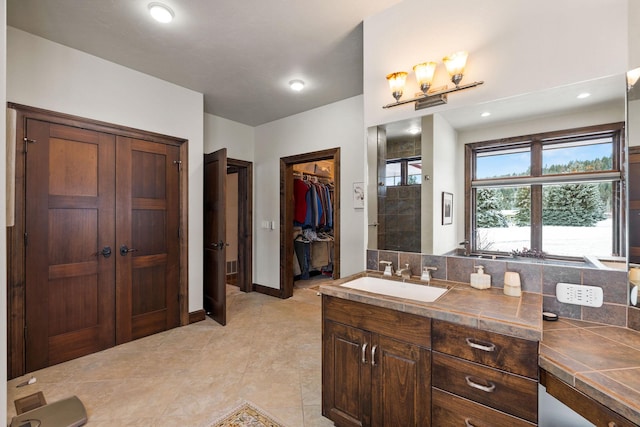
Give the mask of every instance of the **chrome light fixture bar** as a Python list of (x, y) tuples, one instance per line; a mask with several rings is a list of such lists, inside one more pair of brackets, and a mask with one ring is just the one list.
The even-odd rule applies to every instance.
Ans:
[(387, 79), (396, 102), (383, 106), (385, 109), (410, 103), (415, 103), (415, 109), (417, 110), (447, 103), (448, 99), (448, 94), (478, 86), (485, 82), (479, 81), (464, 85), (459, 85), (464, 75), (464, 69), (468, 55), (466, 51), (460, 51), (442, 59), (455, 86), (452, 88), (445, 87), (430, 91), (431, 86), (437, 63), (432, 62), (422, 63), (413, 67), (418, 85), (422, 91), (413, 98), (406, 100), (399, 100), (402, 96), (406, 79), (408, 73), (403, 71), (388, 74)]

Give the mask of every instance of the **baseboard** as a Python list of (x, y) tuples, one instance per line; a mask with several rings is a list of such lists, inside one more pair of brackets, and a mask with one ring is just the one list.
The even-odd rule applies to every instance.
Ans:
[(206, 317), (206, 312), (202, 309), (189, 313), (189, 324), (195, 323), (197, 322), (204, 321)]
[(253, 283), (253, 291), (270, 296), (280, 298), (282, 298), (282, 293), (280, 289), (279, 288), (275, 288), (264, 286), (259, 284)]

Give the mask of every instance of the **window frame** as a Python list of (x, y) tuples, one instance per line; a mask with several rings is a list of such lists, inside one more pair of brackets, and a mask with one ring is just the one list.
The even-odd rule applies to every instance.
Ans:
[(386, 166), (389, 164), (399, 163), (401, 172), (400, 179), (400, 183), (397, 185), (393, 185), (393, 187), (406, 186), (417, 185), (421, 185), (421, 182), (414, 184), (408, 183), (409, 178), (408, 167), (409, 163), (413, 161), (418, 160), (422, 163), (422, 156), (418, 155), (419, 156), (414, 156), (392, 159), (387, 159), (385, 162), (385, 174), (384, 178), (385, 186), (392, 187), (387, 185), (386, 184), (387, 177), (386, 172)]
[[(530, 186), (531, 190), (531, 249), (542, 248), (542, 186), (550, 184), (597, 182), (607, 181), (613, 184), (612, 191), (616, 196), (612, 208), (613, 226), (612, 253), (624, 257), (626, 253), (625, 209), (626, 197), (624, 189), (625, 185), (624, 154), (625, 145), (624, 134), (624, 121), (606, 124), (526, 135), (466, 144), (465, 149), (465, 241), (469, 242), (469, 248), (472, 253), (497, 255), (504, 255), (506, 252), (477, 250), (476, 217), (475, 212), (477, 188), (491, 188), (497, 186)], [(611, 137), (613, 146), (612, 155), (612, 169), (605, 171), (594, 171), (556, 174), (543, 174), (543, 146), (568, 142), (590, 140), (599, 137)], [(530, 175), (511, 177), (476, 179), (476, 154), (509, 150), (530, 147), (531, 156)], [(571, 260), (580, 260), (582, 257), (576, 257), (548, 254), (547, 258)]]

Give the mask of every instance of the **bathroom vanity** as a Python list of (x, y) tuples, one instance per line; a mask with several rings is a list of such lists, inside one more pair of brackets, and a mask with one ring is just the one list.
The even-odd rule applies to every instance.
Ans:
[[(580, 359), (570, 360), (562, 348), (569, 343), (562, 339), (580, 331), (577, 325), (555, 322), (558, 332), (551, 334), (548, 343), (543, 342), (542, 295), (525, 292), (518, 298), (504, 295), (501, 288), (475, 290), (467, 284), (436, 280), (430, 285), (447, 288), (446, 292), (432, 302), (423, 302), (341, 286), (363, 276), (377, 276), (369, 271), (319, 287), (323, 300), (323, 368), (322, 412), (339, 427), (364, 426), (538, 426), (538, 383), (545, 385), (548, 392), (595, 424), (609, 427), (639, 425), (640, 405), (633, 395), (619, 402), (609, 379), (597, 372), (588, 387), (577, 387), (580, 370), (586, 370)], [(599, 358), (595, 350), (585, 345), (584, 358)], [(582, 339), (595, 344), (599, 341), (591, 336), (588, 340), (583, 332)], [(577, 330), (564, 332), (568, 325)], [(613, 334), (610, 329), (602, 334)], [(640, 355), (640, 346), (634, 354)]]

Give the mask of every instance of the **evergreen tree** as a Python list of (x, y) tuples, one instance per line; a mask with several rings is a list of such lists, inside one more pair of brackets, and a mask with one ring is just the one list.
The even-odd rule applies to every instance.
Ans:
[(478, 228), (508, 227), (506, 217), (500, 212), (501, 204), (502, 206), (501, 193), (495, 189), (478, 189), (476, 192), (476, 201), (477, 205), (476, 210), (476, 224)]
[(515, 225), (520, 226), (529, 226), (531, 219), (531, 194), (530, 187), (519, 187), (516, 193), (515, 202), (517, 211), (514, 218)]
[(570, 226), (593, 226), (599, 221), (605, 218), (605, 210), (604, 205), (600, 197), (600, 192), (597, 184), (566, 184), (564, 185), (545, 186), (543, 190), (543, 225)]

